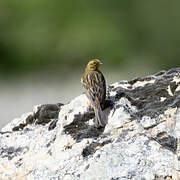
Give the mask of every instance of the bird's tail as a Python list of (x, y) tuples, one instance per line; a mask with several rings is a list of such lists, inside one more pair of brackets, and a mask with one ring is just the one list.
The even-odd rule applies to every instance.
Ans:
[(104, 127), (105, 125), (104, 118), (104, 114), (103, 114), (99, 100), (96, 98), (96, 101), (94, 109), (95, 115), (95, 123), (96, 127)]

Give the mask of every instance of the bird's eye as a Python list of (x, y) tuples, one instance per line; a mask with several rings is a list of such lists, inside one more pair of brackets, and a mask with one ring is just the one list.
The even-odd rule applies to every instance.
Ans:
[(97, 62), (93, 62), (94, 66), (96, 63)]

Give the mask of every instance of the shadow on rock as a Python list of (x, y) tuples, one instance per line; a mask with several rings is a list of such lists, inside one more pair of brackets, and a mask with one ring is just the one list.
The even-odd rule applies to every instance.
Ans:
[[(87, 122), (95, 117), (94, 111), (91, 108), (89, 111), (83, 114), (78, 113), (80, 114), (74, 116), (74, 120), (71, 124), (64, 126), (64, 132), (68, 134), (72, 135), (73, 138), (77, 140), (75, 141), (80, 141), (85, 138), (96, 138), (100, 136), (104, 131), (105, 127), (102, 127), (98, 128), (93, 124), (94, 125), (89, 125), (89, 124), (85, 122)], [(110, 109), (113, 105), (112, 101), (108, 100), (107, 100), (103, 108), (104, 118), (105, 123), (107, 124), (108, 118), (109, 112), (110, 114)]]

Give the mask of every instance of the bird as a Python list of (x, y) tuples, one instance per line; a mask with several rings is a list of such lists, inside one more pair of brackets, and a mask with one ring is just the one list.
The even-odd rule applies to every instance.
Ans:
[(104, 76), (100, 70), (100, 65), (103, 64), (100, 60), (96, 59), (93, 59), (89, 61), (81, 78), (81, 83), (82, 83), (85, 90), (85, 93), (90, 102), (91, 107), (94, 109), (95, 115), (95, 125), (97, 128), (106, 126), (105, 125), (105, 124), (103, 116), (104, 116), (102, 110), (104, 106), (106, 98), (106, 82)]

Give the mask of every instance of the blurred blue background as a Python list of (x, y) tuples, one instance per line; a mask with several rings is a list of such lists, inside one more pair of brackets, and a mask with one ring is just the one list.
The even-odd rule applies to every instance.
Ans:
[(73, 0), (64, 1), (54, 0), (32, 0), (28, 1), (16, 0), (5, 0), (0, 2), (0, 81), (1, 85), (0, 92), (0, 109), (1, 117), (0, 128), (14, 118), (19, 116), (25, 112), (32, 111), (32, 107), (36, 104), (67, 102), (72, 98), (82, 93), (82, 87), (80, 83), (80, 78), (88, 61), (93, 58), (98, 58), (104, 63), (102, 70), (107, 80), (107, 84), (126, 79), (131, 79), (137, 76), (144, 76), (160, 70), (180, 66), (180, 55), (179, 51), (180, 45), (180, 1), (176, 0), (172, 1), (165, 0), (161, 1), (122, 1), (116, 0), (112, 1), (106, 0), (95, 1)]

